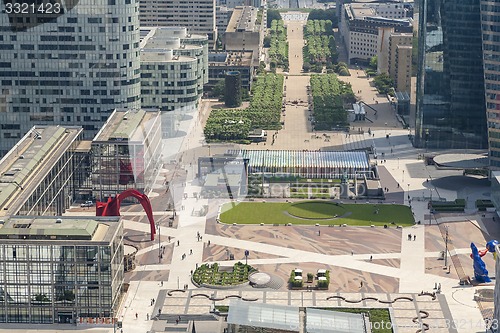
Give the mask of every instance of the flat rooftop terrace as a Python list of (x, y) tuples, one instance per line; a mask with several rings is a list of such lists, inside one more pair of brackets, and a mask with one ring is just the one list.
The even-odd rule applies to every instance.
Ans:
[(42, 180), (78, 137), (82, 130), (81, 127), (74, 126), (70, 127), (54, 126), (36, 126), (31, 129), (9, 152), (4, 158), (0, 160), (0, 216), (15, 215), (27, 199), (39, 185)]
[(148, 122), (152, 121), (159, 116), (159, 111), (152, 109), (137, 109), (133, 110), (119, 109), (113, 112), (96, 136), (93, 141), (96, 142), (121, 141), (135, 141), (142, 142), (143, 138), (143, 133), (142, 129), (146, 126)]
[(3, 228), (0, 229), (0, 239), (4, 240), (11, 239), (34, 240), (51, 240), (76, 241), (81, 240), (99, 242), (109, 242), (119, 226), (120, 217), (74, 217), (68, 216), (58, 217), (22, 216), (13, 216), (3, 220)]

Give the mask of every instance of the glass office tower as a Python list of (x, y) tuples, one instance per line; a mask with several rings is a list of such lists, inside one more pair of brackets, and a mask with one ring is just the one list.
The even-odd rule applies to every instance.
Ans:
[(85, 318), (110, 318), (115, 317), (119, 305), (124, 278), (123, 263), (123, 224), (118, 217), (20, 217), (16, 216), (4, 220), (4, 227), (0, 229), (0, 323), (74, 323)]
[(93, 137), (115, 108), (140, 108), (139, 5), (138, 0), (105, 0), (101, 1), (83, 0), (75, 1), (43, 0), (35, 12), (32, 7), (20, 11), (0, 3), (0, 156), (4, 155), (33, 125), (79, 125), (83, 127), (85, 140)]
[(422, 0), (421, 5), (419, 27), (419, 61), (417, 79), (417, 105), (415, 137), (415, 146), (423, 148), (456, 148), (483, 149), (487, 148), (487, 135), (482, 50), (480, 11), (479, 1), (471, 0)]
[(489, 0), (481, 0), (481, 16), (482, 26), (484, 70), (485, 79), (486, 107), (488, 122), (490, 158), (490, 165), (497, 170), (500, 166), (500, 2)]

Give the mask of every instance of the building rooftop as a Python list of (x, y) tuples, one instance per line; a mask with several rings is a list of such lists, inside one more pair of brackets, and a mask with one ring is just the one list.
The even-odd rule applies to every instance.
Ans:
[(183, 41), (194, 40), (199, 41), (208, 40), (208, 35), (204, 34), (195, 34), (187, 33), (187, 29), (184, 27), (140, 27), (140, 48), (143, 48), (149, 41), (151, 39), (155, 37), (158, 38), (169, 38), (173, 39), (177, 38)]
[(47, 240), (77, 241), (82, 240), (100, 242), (109, 242), (116, 231), (116, 229), (119, 225), (120, 217), (76, 217), (64, 216), (58, 217), (22, 216), (11, 216), (3, 220), (3, 226), (0, 230), (0, 239)]
[(93, 141), (95, 142), (118, 141), (137, 141), (142, 142), (144, 136), (143, 133), (149, 122), (153, 121), (155, 118), (160, 116), (160, 111), (153, 109), (136, 109), (132, 110), (122, 109), (116, 109), (108, 119), (96, 136)]
[(256, 28), (255, 21), (256, 23), (258, 9), (253, 7), (247, 6), (237, 7), (234, 9), (226, 29), (226, 33), (237, 32), (254, 32)]
[(252, 66), (253, 51), (231, 51), (227, 52), (211, 53), (209, 55), (209, 66)]
[(58, 126), (34, 126), (0, 161), (0, 216), (15, 215), (42, 180), (50, 171), (56, 163), (71, 146), (78, 137), (82, 131), (82, 127), (72, 126), (68, 127)]

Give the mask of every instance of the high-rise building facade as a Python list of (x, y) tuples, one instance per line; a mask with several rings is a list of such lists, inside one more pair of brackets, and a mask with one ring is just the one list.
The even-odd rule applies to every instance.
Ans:
[(420, 12), (419, 31), (419, 41), (416, 108), (415, 145), (419, 147), (432, 148), (458, 148), (483, 149), (487, 148), (487, 135), (482, 50), (480, 10), (479, 2), (472, 0), (455, 1), (451, 0), (423, 0)]
[(378, 38), (377, 65), (377, 71), (380, 73), (387, 73), (394, 82), (395, 91), (400, 91), (410, 93), (412, 53), (412, 44), (413, 34), (409, 33), (396, 33), (393, 28), (383, 27), (385, 28), (379, 28)]
[(217, 38), (216, 15), (216, 0), (140, 0), (140, 17), (141, 27), (170, 26), (187, 27), (188, 33), (201, 34), (208, 34), (210, 46), (213, 47)]
[(57, 7), (58, 15), (37, 14), (8, 14), (11, 10), (5, 7), (0, 17), (0, 156), (5, 154), (33, 125), (71, 125), (76, 124), (83, 125), (85, 138), (92, 138), (115, 108), (140, 108), (140, 82), (138, 1), (134, 0), (111, 0), (96, 2), (89, 0), (79, 0), (76, 5), (62, 5)]
[(483, 48), (483, 53), (485, 84), (486, 108), (487, 116), (490, 157), (490, 165), (497, 169), (500, 167), (500, 2), (489, 0), (481, 0), (481, 13)]
[(119, 217), (79, 217), (57, 216), (45, 217), (23, 216), (12, 216), (4, 219), (0, 231), (0, 271), (2, 275), (0, 282), (0, 323), (26, 323), (34, 324), (71, 323), (75, 324), (84, 322), (116, 318), (121, 297), (124, 278), (123, 257), (123, 223)]

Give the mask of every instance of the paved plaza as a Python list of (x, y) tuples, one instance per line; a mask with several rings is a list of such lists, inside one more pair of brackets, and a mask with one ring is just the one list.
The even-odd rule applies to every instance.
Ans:
[[(458, 171), (436, 169), (418, 158), (425, 152), (414, 149), (408, 137), (408, 130), (402, 129), (386, 97), (377, 94), (372, 82), (361, 69), (351, 68), (351, 76), (340, 79), (351, 83), (358, 97), (378, 111), (368, 110), (368, 116), (372, 121), (352, 123), (351, 134), (326, 132), (314, 133), (308, 120), (307, 87), (310, 77), (301, 72), (303, 37), (301, 15), (290, 16), (295, 20), (287, 22), (290, 47), (290, 73), (285, 81), (286, 105), (283, 129), (279, 130), (273, 146), (270, 140), (264, 144), (239, 147), (233, 144), (205, 144), (203, 137), (203, 126), (212, 106), (219, 102), (207, 100), (200, 104), (199, 112), (187, 115), (180, 123), (179, 136), (165, 140), (163, 156), (165, 162), (150, 197), (159, 231), (154, 242), (149, 240), (149, 224), (140, 204), (121, 207), (125, 228), (124, 243), (136, 248), (136, 269), (126, 274), (127, 289), (117, 317), (123, 322), (123, 333), (163, 332), (172, 322), (160, 316), (160, 320), (153, 320), (158, 314), (183, 316), (208, 313), (216, 305), (228, 305), (230, 297), (235, 295), (258, 302), (298, 306), (391, 308), (398, 333), (415, 332), (425, 323), (431, 327), (430, 332), (457, 332), (462, 333), (485, 332), (477, 324), (487, 312), (474, 301), (475, 291), (493, 286), (459, 286), (460, 274), (472, 275), (472, 262), (469, 257), (471, 241), (483, 250), (487, 241), (500, 238), (500, 230), (490, 214), (430, 214), (427, 203), (431, 196), (452, 200), (461, 197), (471, 203), (480, 198), (489, 198), (489, 188), (472, 177), (465, 177)], [(392, 225), (387, 228), (322, 226), (224, 225), (216, 222), (218, 207), (228, 200), (199, 198), (202, 188), (196, 178), (196, 157), (222, 153), (229, 149), (343, 149), (353, 145), (373, 145), (377, 154), (382, 186), (389, 188), (386, 201), (411, 205), (415, 218), (420, 224), (399, 229)], [(197, 288), (191, 281), (191, 273), (199, 264), (216, 262), (223, 266), (231, 266), (236, 262), (245, 260), (244, 251), (249, 250), (248, 264), (272, 276), (276, 282), (272, 287), (257, 290), (248, 286), (227, 290), (210, 290)], [(318, 269), (330, 269), (331, 279), (328, 291), (289, 291), (286, 285), (291, 270), (297, 267), (314, 274)], [(442, 230), (446, 224), (450, 236), (449, 271), (440, 256), (445, 247)], [(69, 214), (89, 215), (90, 210), (74, 207)], [(494, 272), (494, 260), (487, 254), (485, 261), (490, 273)], [(433, 293), (438, 283), (442, 291), (435, 297), (428, 295)], [(114, 329), (93, 329), (92, 332), (112, 332)], [(454, 186), (458, 181), (467, 184), (466, 189)], [(450, 320), (466, 324), (450, 326)], [(169, 203), (175, 204), (175, 212), (168, 207)], [(200, 214), (206, 206), (209, 210), (206, 215)], [(228, 253), (234, 255), (234, 260), (228, 260)], [(4, 327), (0, 332), (8, 332), (10, 328)], [(171, 185), (167, 192), (166, 181)], [(322, 134), (329, 135), (328, 142)]]

